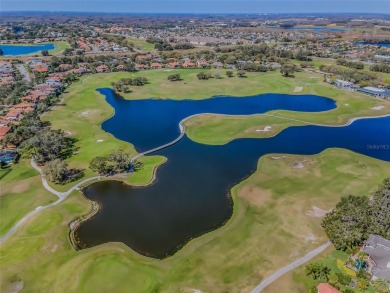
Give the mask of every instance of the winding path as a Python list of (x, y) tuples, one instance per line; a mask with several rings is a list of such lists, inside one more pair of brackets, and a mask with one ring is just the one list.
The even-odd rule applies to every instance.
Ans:
[(252, 293), (258, 293), (260, 292), (270, 284), (288, 272), (300, 266), (322, 252), (332, 244), (329, 240), (328, 242), (313, 250), (307, 254), (303, 257), (295, 261), (280, 269), (265, 279), (257, 286), (250, 292)]
[(41, 168), (40, 169), (32, 158), (31, 161), (31, 166), (39, 172), (41, 176), (41, 180), (44, 187), (47, 190), (58, 197), (56, 201), (49, 204), (45, 206), (39, 206), (34, 210), (30, 212), (26, 215), (14, 226), (4, 235), (0, 239), (0, 244), (7, 240), (14, 232), (28, 220), (40, 212), (46, 209), (56, 205), (60, 203), (66, 199), (72, 192), (81, 186), (93, 180), (97, 180), (101, 178), (101, 176), (97, 176), (85, 179), (76, 184), (67, 191), (61, 192), (54, 190), (48, 183), (46, 177), (43, 172)]

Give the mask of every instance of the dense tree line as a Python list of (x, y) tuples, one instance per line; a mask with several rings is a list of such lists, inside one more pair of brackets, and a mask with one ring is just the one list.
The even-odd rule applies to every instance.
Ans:
[(160, 51), (169, 51), (173, 50), (173, 48), (167, 41), (157, 38), (153, 37), (149, 37), (146, 41), (147, 42), (155, 45), (155, 49), (159, 50)]
[(370, 85), (374, 86), (378, 85), (379, 81), (377, 76), (373, 73), (363, 71), (359, 71), (355, 69), (343, 69), (337, 66), (331, 65), (321, 65), (319, 69), (326, 72), (331, 73), (337, 76), (341, 79), (360, 84), (360, 86), (365, 86)]
[(130, 93), (131, 91), (132, 90), (128, 87), (131, 86), (143, 86), (148, 83), (148, 82), (147, 78), (143, 77), (137, 77), (133, 79), (129, 78), (123, 78), (121, 79), (117, 82), (112, 82), (111, 84), (115, 92), (119, 92)]
[(370, 70), (376, 72), (390, 73), (390, 65), (386, 64), (374, 64), (370, 66)]
[(66, 136), (62, 130), (54, 130), (47, 128), (41, 129), (32, 136), (21, 143), (21, 154), (25, 157), (32, 157), (38, 164), (42, 164), (59, 158), (63, 159), (71, 155), (74, 149), (74, 144), (75, 140)]
[(344, 58), (340, 58), (336, 60), (336, 64), (344, 66), (351, 68), (358, 69), (364, 69), (364, 64), (361, 62), (357, 62), (349, 61)]
[(174, 49), (192, 49), (196, 47), (190, 43), (179, 43), (175, 45), (174, 44)]
[(351, 195), (343, 197), (334, 210), (326, 215), (322, 222), (322, 225), (329, 238), (337, 249), (346, 250), (360, 245), (368, 238), (370, 234), (376, 234), (390, 239), (390, 178), (387, 178), (371, 198), (364, 196), (357, 196)]

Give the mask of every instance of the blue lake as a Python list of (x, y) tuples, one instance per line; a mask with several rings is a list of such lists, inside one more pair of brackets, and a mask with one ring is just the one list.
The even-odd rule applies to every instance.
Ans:
[[(90, 247), (108, 242), (123, 242), (140, 254), (161, 259), (173, 254), (190, 240), (223, 225), (232, 216), (233, 204), (230, 194), (230, 189), (249, 176), (256, 170), (258, 161), (261, 156), (272, 153), (303, 154), (312, 155), (332, 147), (344, 148), (382, 160), (390, 161), (390, 150), (385, 147), (374, 148), (371, 146), (385, 146), (390, 144), (390, 117), (359, 120), (346, 127), (333, 127), (311, 126), (290, 127), (274, 137), (265, 139), (238, 139), (221, 146), (213, 146), (196, 143), (185, 137), (175, 145), (155, 153), (167, 157), (168, 161), (158, 168), (155, 182), (147, 187), (137, 188), (115, 181), (98, 182), (85, 188), (84, 193), (86, 197), (100, 204), (101, 209), (94, 217), (80, 225), (75, 232), (80, 248)], [(310, 95), (301, 96), (272, 94), (238, 98), (228, 97), (216, 97), (200, 101), (186, 100), (182, 101), (166, 100), (142, 100), (128, 101), (116, 96), (111, 89), (99, 89), (107, 101), (115, 110), (115, 115), (102, 124), (102, 128), (120, 139), (133, 143), (140, 152), (163, 144), (177, 137), (179, 133), (178, 122), (189, 115), (207, 112), (237, 115), (260, 113), (275, 109), (310, 112), (327, 111), (335, 108), (335, 102), (327, 98)]]
[(0, 47), (3, 51), (3, 55), (6, 56), (8, 55), (13, 56), (30, 54), (34, 53), (38, 53), (43, 50), (51, 50), (55, 48), (55, 44), (37, 44), (35, 45), (0, 45)]
[(373, 45), (381, 47), (385, 47), (390, 48), (390, 43), (379, 43), (363, 42), (356, 42), (356, 44), (367, 45)]

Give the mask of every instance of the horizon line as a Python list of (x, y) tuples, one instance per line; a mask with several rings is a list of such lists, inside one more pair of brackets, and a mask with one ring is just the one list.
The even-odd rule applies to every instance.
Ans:
[(145, 11), (145, 12), (140, 11), (136, 12), (123, 12), (115, 11), (111, 12), (99, 11), (95, 11), (79, 10), (81, 11), (71, 10), (0, 10), (0, 14), (3, 13), (89, 13), (112, 14), (162, 14), (170, 15), (168, 14), (195, 15), (193, 14), (200, 15), (293, 15), (306, 14), (304, 15), (313, 14), (350, 14), (373, 15), (389, 15), (390, 17), (390, 12), (346, 12), (348, 11), (340, 12), (286, 12), (149, 12)]

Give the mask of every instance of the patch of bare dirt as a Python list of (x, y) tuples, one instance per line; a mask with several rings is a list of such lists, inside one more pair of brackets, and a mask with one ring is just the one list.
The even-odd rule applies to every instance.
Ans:
[(332, 210), (323, 210), (320, 208), (314, 206), (313, 205), (312, 210), (306, 211), (305, 214), (311, 217), (321, 218), (325, 216), (325, 215), (331, 211)]
[(239, 197), (246, 201), (247, 202), (256, 206), (261, 206), (270, 201), (272, 197), (272, 191), (270, 190), (261, 189), (261, 188), (251, 185), (246, 185), (240, 189), (238, 193)]

